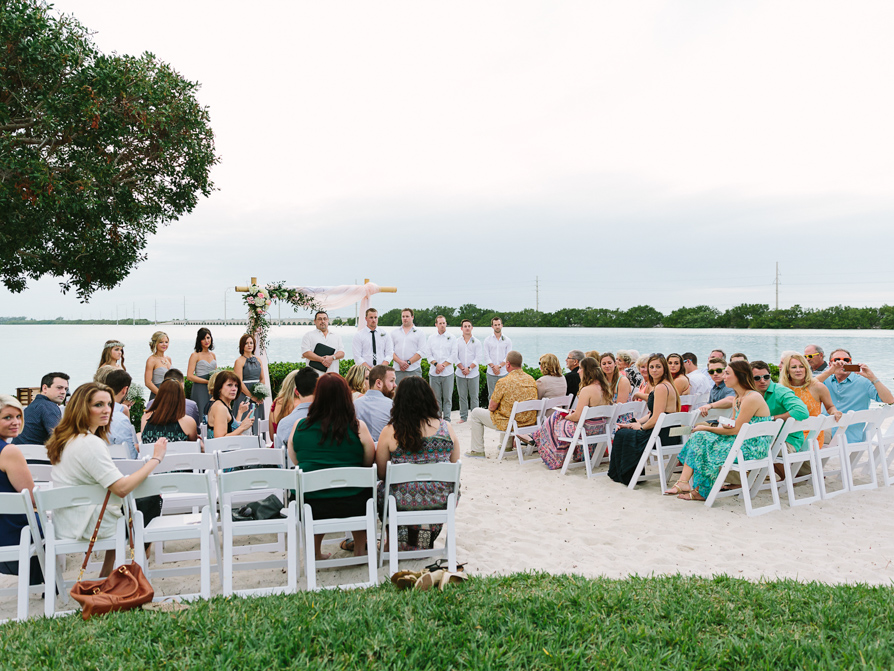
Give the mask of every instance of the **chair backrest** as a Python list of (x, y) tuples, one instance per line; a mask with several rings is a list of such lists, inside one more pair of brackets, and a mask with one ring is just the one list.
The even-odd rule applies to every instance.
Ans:
[(275, 449), (254, 447), (256, 448), (216, 452), (217, 468), (222, 471), (226, 469), (249, 466), (254, 467), (285, 467), (285, 452), (283, 448)]
[(747, 423), (741, 427), (731, 450), (733, 452), (740, 448), (745, 441), (751, 439), (764, 436), (770, 436), (773, 440), (769, 441), (772, 448), (773, 443), (780, 432), (784, 424), (783, 420), (778, 419), (771, 422)]
[(709, 397), (709, 393), (704, 393), (702, 394), (698, 394), (680, 395), (680, 405), (689, 405), (691, 411), (708, 403)]
[(215, 471), (217, 467), (215, 455), (211, 454), (197, 453), (166, 453), (164, 460), (154, 469), (153, 474), (157, 474), (178, 471), (191, 471), (195, 472), (210, 471)]
[(460, 482), (461, 462), (452, 463), (446, 462), (423, 464), (406, 463), (402, 464), (395, 464), (389, 461), (386, 468), (386, 486), (385, 491), (389, 492), (391, 486), (410, 482), (445, 482), (454, 484), (455, 492)]
[(789, 435), (800, 432), (806, 433), (805, 440), (805, 450), (810, 450), (813, 444), (817, 440), (819, 433), (823, 431), (828, 424), (830, 419), (834, 422), (834, 418), (827, 416), (820, 415), (801, 420), (797, 420), (792, 417), (786, 419), (771, 448), (771, 454), (776, 458), (785, 447), (786, 441)]
[(41, 463), (36, 464), (34, 463), (29, 463), (28, 467), (34, 482), (51, 483), (52, 481), (52, 465)]
[(129, 447), (124, 444), (113, 444), (108, 446), (109, 452), (113, 460), (131, 459), (131, 452)]
[(131, 495), (134, 499), (165, 494), (206, 494), (210, 505), (212, 496), (211, 473), (160, 473), (150, 475), (134, 489)]
[(98, 505), (102, 503), (107, 493), (106, 489), (97, 484), (95, 485), (61, 486), (47, 489), (35, 488), (34, 493), (41, 524), (45, 531), (49, 522), (47, 513), (58, 508), (88, 505)]
[(50, 462), (47, 453), (46, 446), (41, 444), (21, 444), (15, 446), (20, 449), (26, 460), (33, 460)]
[(617, 406), (611, 405), (602, 405), (598, 406), (590, 406), (583, 408), (579, 419), (578, 424), (581, 425), (588, 420), (603, 418), (612, 419), (615, 415)]
[(145, 465), (145, 461), (141, 459), (131, 459), (118, 459), (114, 460), (114, 464), (122, 474), (126, 476), (134, 473)]
[[(836, 433), (836, 436), (841, 436), (851, 444), (861, 443), (872, 440), (877, 434), (877, 429), (884, 420), (886, 416), (887, 411), (885, 407), (879, 407), (858, 411), (850, 411), (841, 417), (837, 424), (841, 430)], [(849, 427), (863, 425), (863, 433), (862, 440), (859, 441), (847, 440), (847, 430)]]
[(26, 491), (20, 492), (8, 492), (0, 493), (0, 515), (25, 515), (31, 502), (30, 494)]
[(235, 435), (237, 436), (228, 436), (221, 438), (213, 438), (205, 440), (205, 452), (211, 452), (237, 450), (256, 448), (260, 448), (260, 442), (258, 436)]
[(348, 487), (363, 487), (376, 488), (377, 474), (376, 465), (370, 467), (346, 467), (316, 470), (312, 472), (299, 471), (299, 488), (300, 508), (303, 509), (305, 493)]
[[(176, 453), (191, 453), (193, 454), (202, 452), (200, 443), (197, 439), (196, 441), (176, 441), (168, 442), (166, 450), (166, 455), (170, 455)], [(146, 443), (140, 445), (140, 457), (151, 457), (154, 449), (154, 443)]]
[(285, 490), (285, 489), (298, 491), (298, 470), (273, 468), (261, 468), (248, 470), (221, 473), (219, 477), (220, 494), (222, 496), (236, 492), (276, 489)]
[[(693, 413), (689, 412), (676, 412), (674, 413), (661, 413), (652, 428), (652, 431), (646, 445), (646, 451), (651, 450), (656, 443), (660, 443), (660, 434), (663, 429), (672, 429), (678, 427), (686, 427), (678, 435), (688, 435)], [(669, 435), (674, 436), (675, 434), (672, 430)]]
[(534, 424), (540, 419), (544, 408), (545, 402), (544, 398), (539, 400), (519, 401), (514, 402), (509, 421), (509, 426), (516, 422), (516, 415), (532, 411), (536, 413), (535, 421), (531, 423)]
[(616, 404), (617, 414), (618, 417), (626, 414), (633, 413), (636, 418), (640, 417), (646, 410), (647, 405), (645, 401), (629, 401), (621, 404)]
[(565, 395), (552, 398), (546, 398), (542, 399), (544, 403), (543, 410), (544, 412), (554, 408), (568, 408), (573, 397), (570, 393)]

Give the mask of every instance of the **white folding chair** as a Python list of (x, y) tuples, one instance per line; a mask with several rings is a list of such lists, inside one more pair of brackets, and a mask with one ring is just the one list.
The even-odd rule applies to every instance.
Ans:
[[(227, 472), (236, 469), (240, 471), (265, 468), (285, 468), (287, 456), (284, 449), (256, 448), (216, 452), (218, 480), (218, 488), (220, 476)], [(227, 495), (226, 503), (237, 510), (247, 503), (262, 500), (272, 494), (276, 495), (285, 505), (287, 493), (284, 489), (269, 489), (234, 492)], [(276, 542), (239, 546), (235, 546), (234, 553), (286, 551), (285, 537), (282, 533), (278, 533)]]
[(130, 448), (124, 444), (113, 444), (108, 446), (109, 452), (113, 460), (128, 459), (132, 459)]
[[(558, 441), (570, 443), (561, 471), (562, 476), (566, 474), (569, 468), (576, 468), (582, 465), (585, 466), (588, 479), (594, 475), (593, 470), (610, 457), (614, 422), (616, 415), (617, 406), (609, 405), (602, 406), (590, 406), (583, 408), (573, 438), (558, 437)], [(605, 417), (605, 429), (603, 433), (588, 435), (585, 426), (587, 421)], [(584, 458), (583, 462), (572, 463), (574, 451), (579, 445), (582, 450)], [(589, 446), (595, 446), (591, 455)]]
[(570, 405), (573, 397), (570, 393), (565, 395), (551, 398), (547, 397), (543, 398), (544, 403), (541, 422), (545, 421), (556, 409), (563, 408), (567, 409)]
[[(21, 528), (18, 545), (0, 546), (0, 562), (18, 562), (18, 572), (17, 587), (0, 590), (0, 595), (16, 595), (17, 603), (16, 620), (26, 620), (29, 615), (29, 599), (32, 589), (41, 591), (45, 588), (39, 584), (33, 588), (29, 587), (30, 579), (31, 557), (42, 555), (42, 545), (33, 510), (30, 492), (24, 490), (18, 493), (0, 493), (0, 515), (25, 515), (29, 523)], [(8, 620), (0, 620), (1, 624)]]
[(27, 461), (37, 461), (49, 463), (49, 458), (47, 454), (46, 446), (41, 444), (21, 444), (17, 446), (24, 456)]
[(269, 428), (269, 419), (259, 419), (256, 423), (257, 431), (262, 447), (266, 447), (270, 443)]
[[(706, 498), (705, 505), (710, 508), (719, 497), (740, 495), (744, 498), (747, 516), (755, 516), (776, 510), (782, 510), (769, 445), (766, 454), (754, 459), (746, 460), (741, 448), (745, 440), (766, 436), (771, 436), (770, 446), (781, 430), (784, 423), (781, 419), (770, 422), (749, 423), (742, 426), (711, 490)], [(755, 508), (752, 500), (769, 474), (772, 504)], [(741, 477), (741, 489), (720, 492), (728, 474), (734, 467)]]
[[(522, 453), (523, 446), (518, 436), (529, 436), (540, 428), (545, 404), (545, 399), (520, 402), (516, 401), (511, 412), (506, 429), (503, 433), (503, 439), (497, 461), (502, 460), (511, 439), (518, 456), (519, 463), (527, 462)], [(536, 412), (535, 421), (532, 425), (519, 426), (516, 417), (524, 412)], [(529, 448), (529, 453), (533, 448)]]
[(221, 451), (225, 451), (249, 449), (254, 449), (262, 447), (258, 436), (244, 435), (237, 435), (235, 436), (228, 436), (221, 438), (212, 438), (204, 441), (205, 448), (205, 452), (210, 453)]
[[(52, 513), (55, 509), (87, 505), (93, 506), (98, 513), (108, 491), (97, 484), (74, 486), (54, 487), (50, 489), (36, 489), (34, 493), (41, 525), (44, 533), (46, 558), (45, 565), (45, 615), (53, 618), (56, 614), (56, 600), (52, 586), (55, 582), (61, 597), (68, 598), (68, 590), (75, 582), (65, 582), (58, 563), (58, 556), (70, 553), (86, 553), (89, 546), (89, 540), (57, 538)], [(115, 534), (111, 537), (97, 540), (93, 551), (116, 550), (115, 568), (125, 559), (125, 519), (122, 515), (118, 520)], [(120, 504), (110, 502), (105, 514), (108, 515), (111, 508)], [(92, 534), (94, 528), (89, 528), (88, 533)]]
[[(841, 442), (844, 461), (843, 464), (849, 490), (853, 491), (867, 489), (874, 489), (878, 487), (877, 469), (875, 457), (876, 445), (872, 442), (878, 440), (878, 427), (884, 419), (885, 413), (885, 408), (875, 408), (861, 411), (850, 411), (838, 421), (839, 430), (834, 438)], [(847, 435), (848, 428), (863, 425), (862, 440), (850, 440)], [(864, 471), (869, 478), (868, 482), (857, 485), (855, 477), (858, 471)], [(865, 462), (861, 459), (865, 453)]]
[[(668, 483), (672, 476), (674, 469), (679, 463), (678, 456), (685, 443), (685, 431), (679, 431), (684, 436), (678, 444), (671, 444), (665, 445), (661, 438), (661, 430), (678, 428), (688, 430), (693, 419), (691, 411), (677, 413), (661, 413), (656, 421), (633, 475), (628, 485), (628, 489), (634, 489), (639, 482), (659, 478), (661, 493), (668, 489)], [(651, 458), (658, 472), (651, 474), (644, 474), (645, 468)]]
[[(196, 454), (202, 452), (200, 440), (194, 441), (172, 441), (167, 444), (166, 453), (166, 457), (175, 454)], [(139, 453), (141, 458), (151, 458), (154, 451), (154, 443), (147, 443), (139, 445)]]
[(703, 394), (692, 394), (680, 396), (680, 405), (682, 406), (686, 405), (690, 406), (690, 411), (698, 409), (704, 405), (708, 404), (709, 396), (708, 392)]
[[(833, 436), (829, 445), (816, 440), (811, 447), (814, 453), (821, 498), (825, 500), (850, 491), (845, 466), (846, 457), (844, 451), (844, 443), (835, 433), (839, 425), (833, 416), (819, 415), (825, 419), (822, 427), (825, 434)], [(833, 479), (840, 481), (841, 487), (835, 490), (829, 490), (828, 486)], [(831, 464), (832, 468), (828, 468)]]
[(894, 474), (891, 470), (894, 466), (894, 421), (888, 421), (894, 418), (894, 406), (886, 406), (882, 421), (879, 422), (877, 430), (877, 436), (874, 441), (877, 446), (878, 454), (878, 463), (881, 467), (882, 479), (886, 486), (890, 486), (894, 485)]
[[(278, 468), (262, 468), (249, 470), (220, 473), (219, 480), (221, 499), (221, 523), (223, 539), (223, 594), (227, 596), (235, 593), (241, 596), (280, 593), (294, 593), (297, 589), (299, 542), (298, 518), (296, 501), (286, 504), (284, 497), (285, 518), (277, 519), (232, 521), (233, 506), (229, 502), (235, 493), (252, 492), (256, 500), (262, 492), (273, 490), (284, 491), (298, 491), (298, 474), (297, 470)], [(237, 536), (264, 535), (269, 534), (286, 535), (286, 555), (284, 559), (234, 563), (233, 556), (244, 552), (240, 547), (251, 547), (254, 551), (258, 546), (234, 546), (233, 539)], [(238, 590), (233, 590), (233, 571), (276, 567), (287, 566), (287, 582), (285, 586)]]
[[(397, 572), (399, 559), (414, 559), (426, 557), (448, 557), (448, 571), (456, 572), (456, 552), (455, 511), (460, 481), (461, 462), (451, 463), (447, 462), (427, 464), (393, 464), (390, 460), (387, 464), (384, 492), (386, 496), (382, 525), (383, 530), (387, 528), (388, 551), (383, 538), (379, 560), (379, 568), (383, 565), (385, 557), (389, 558), (389, 574)], [(451, 486), (452, 490), (447, 497), (446, 508), (437, 510), (418, 510), (398, 511), (395, 497), (391, 492), (393, 486), (412, 482), (441, 483)], [(418, 524), (444, 524), (445, 545), (443, 549), (434, 549), (398, 552), (398, 527)]]
[[(211, 547), (212, 539), (219, 573), (221, 566), (220, 548), (216, 520), (216, 502), (213, 495), (212, 473), (169, 473), (151, 474), (129, 495), (127, 501), (133, 515), (137, 561), (143, 568), (147, 578), (160, 577), (200, 574), (200, 589), (198, 593), (158, 596), (155, 600), (178, 596), (183, 599), (210, 598)], [(160, 545), (167, 541), (199, 540), (200, 566), (150, 569), (144, 551), (144, 543), (156, 543)], [(136, 509), (136, 499), (153, 496), (178, 494), (199, 495), (205, 500), (198, 514), (188, 513), (180, 515), (162, 515), (145, 524), (142, 513)]]
[[(312, 472), (299, 471), (299, 494), (302, 526), (304, 537), (305, 563), (308, 590), (317, 590), (316, 573), (317, 568), (340, 567), (367, 563), (370, 578), (366, 582), (336, 586), (344, 588), (376, 586), (378, 578), (377, 574), (375, 546), (376, 536), (376, 486), (377, 480), (376, 465), (369, 467), (349, 467), (317, 470)], [(346, 518), (337, 518), (314, 520), (311, 505), (305, 503), (306, 494), (319, 491), (355, 487), (370, 488), (372, 497), (367, 501), (365, 515)], [(314, 534), (342, 533), (365, 528), (367, 535), (367, 556), (354, 556), (334, 559), (316, 560), (315, 555)]]
[(52, 465), (48, 463), (29, 463), (28, 467), (35, 485), (39, 485), (43, 488), (47, 488), (52, 487)]
[[(776, 484), (781, 488), (785, 486), (790, 507), (809, 504), (821, 499), (818, 471), (819, 470), (814, 445), (828, 418), (821, 415), (798, 421), (791, 417), (787, 419), (771, 447), (771, 453), (774, 464), (782, 464), (784, 471), (784, 480)], [(794, 432), (805, 432), (804, 447), (801, 451), (789, 453), (786, 440)], [(794, 484), (809, 481), (812, 487), (812, 495), (796, 498)], [(800, 476), (796, 475), (804, 464), (809, 464), (810, 473)]]

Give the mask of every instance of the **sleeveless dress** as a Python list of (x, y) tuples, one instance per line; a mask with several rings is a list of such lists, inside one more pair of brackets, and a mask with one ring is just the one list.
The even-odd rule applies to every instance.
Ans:
[[(398, 511), (425, 510), (440, 510), (446, 507), (448, 497), (452, 490), (452, 484), (440, 482), (412, 482), (395, 485), (390, 493), (395, 496)], [(449, 462), (454, 446), (447, 427), (447, 422), (442, 419), (436, 433), (431, 436), (422, 438), (422, 448), (417, 452), (410, 452), (399, 446), (390, 456), (390, 462), (397, 464), (406, 463), (421, 464)], [(398, 551), (409, 551), (431, 549), (442, 528), (441, 523), (431, 525), (414, 525), (398, 527)], [(378, 500), (378, 507), (380, 514), (385, 510), (385, 482), (379, 481), (377, 490)], [(457, 503), (461, 494), (457, 490)]]
[[(236, 421), (231, 408), (224, 403), (223, 404), (227, 411), (229, 415), (229, 433), (239, 427), (240, 422)], [(209, 424), (207, 431), (207, 438), (214, 438), (214, 432), (213, 428)], [(148, 429), (148, 423), (147, 426)]]
[(165, 438), (172, 442), (177, 442), (188, 441), (189, 437), (183, 430), (177, 421), (166, 424), (153, 424), (149, 419), (141, 435), (141, 439), (144, 444), (154, 443), (161, 438)]
[[(197, 384), (193, 383), (191, 391), (190, 397), (197, 405), (199, 411), (203, 413), (210, 400), (210, 392), (207, 384)], [(209, 362), (204, 360), (199, 360), (196, 364), (194, 374), (203, 379), (208, 380), (217, 368), (216, 361)], [(206, 417), (203, 414), (202, 421), (206, 421)]]
[[(822, 410), (822, 405), (819, 399), (816, 399), (810, 392), (806, 385), (802, 387), (790, 387), (797, 397), (804, 402), (807, 407), (810, 417), (815, 417), (820, 415)], [(822, 447), (824, 443), (824, 432), (820, 432), (817, 438), (819, 445)], [(804, 449), (808, 449), (806, 443)], [(806, 439), (807, 432), (804, 434)]]
[[(164, 375), (168, 372), (169, 368), (159, 367), (152, 370), (152, 381), (156, 388), (164, 381)], [(150, 396), (149, 400), (152, 401), (155, 397), (156, 394), (154, 392), (150, 392)]]
[[(689, 412), (691, 405), (687, 404), (685, 405), (681, 405), (680, 412)], [(692, 392), (690, 383), (685, 394), (680, 395), (688, 395)], [(682, 372), (680, 376), (686, 377), (688, 383), (688, 376), (684, 375), (686, 374)]]
[[(253, 393), (255, 384), (260, 383), (261, 377), (262, 366), (260, 362), (255, 356), (247, 357), (243, 367), (242, 376), (244, 385)], [(252, 429), (252, 435), (257, 435), (257, 420), (264, 419), (264, 405), (261, 403), (256, 406), (254, 411), (255, 423)], [(234, 408), (238, 408), (241, 403), (250, 399), (240, 392), (234, 403)]]
[[(691, 436), (679, 454), (679, 460), (693, 469), (693, 488), (697, 488), (700, 495), (707, 498), (736, 439), (736, 435), (721, 435), (701, 430)], [(742, 451), (747, 460), (766, 456), (772, 441), (772, 436), (762, 436), (746, 440), (742, 445)], [(771, 416), (765, 417), (753, 417), (748, 424), (756, 424), (773, 420)]]
[[(21, 529), (28, 526), (26, 515), (2, 514), (0, 518), (0, 546), (19, 545)], [(30, 567), (30, 585), (36, 585), (42, 584), (43, 580), (39, 562), (36, 556), (31, 558)], [(18, 561), (0, 562), (0, 574), (18, 575)], [(0, 493), (17, 493), (4, 471), (0, 471)], [(0, 439), (0, 453), (9, 444)]]
[[(567, 419), (565, 414), (556, 413), (548, 417), (541, 428), (531, 434), (531, 438), (536, 442), (538, 452), (542, 460), (549, 470), (561, 469), (565, 459), (578, 423)], [(586, 434), (591, 436), (605, 433), (607, 421), (605, 417), (585, 421), (584, 427)], [(581, 462), (583, 458), (582, 446), (577, 446), (572, 457), (572, 462)], [(569, 438), (568, 442), (560, 441), (559, 437)]]
[[(631, 479), (652, 433), (652, 429), (637, 429), (624, 428), (617, 430), (613, 439), (608, 475), (612, 480), (621, 484), (627, 485)], [(663, 445), (677, 445), (682, 441), (680, 436), (670, 437), (670, 427), (661, 430), (659, 436)], [(647, 406), (650, 416), (653, 412), (654, 398), (654, 390), (648, 395)]]
[[(619, 416), (615, 424), (623, 424), (635, 422), (635, 417), (633, 411)], [(617, 403), (618, 392), (620, 383), (620, 374), (616, 383), (613, 394), (613, 403)], [(631, 386), (631, 392), (628, 396), (628, 401), (632, 401), (632, 392), (633, 386)]]

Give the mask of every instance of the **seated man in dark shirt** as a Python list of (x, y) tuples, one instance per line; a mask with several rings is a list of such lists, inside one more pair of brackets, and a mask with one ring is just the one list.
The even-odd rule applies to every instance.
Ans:
[(59, 372), (53, 372), (44, 376), (41, 381), (41, 391), (25, 409), (24, 414), (24, 425), (22, 431), (12, 442), (16, 444), (27, 445), (44, 445), (61, 418), (61, 410), (59, 406), (64, 402), (67, 396), (69, 387), (69, 375)]
[(576, 396), (580, 386), (579, 363), (585, 358), (583, 350), (571, 350), (566, 358), (566, 364), (570, 372), (565, 374), (566, 384), (566, 393), (572, 395), (572, 401)]

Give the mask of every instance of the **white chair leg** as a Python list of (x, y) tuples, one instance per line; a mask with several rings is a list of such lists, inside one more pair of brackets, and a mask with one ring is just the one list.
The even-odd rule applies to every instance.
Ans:
[(298, 529), (295, 518), (294, 505), (289, 509), (288, 518), (289, 531), (286, 537), (288, 547), (287, 554), (287, 569), (288, 587), (289, 593), (295, 593), (297, 590), (298, 566), (298, 555), (299, 551), (298, 544)]
[(51, 527), (46, 533), (47, 538), (45, 548), (47, 560), (46, 565), (45, 583), (44, 612), (46, 617), (50, 618), (54, 617), (55, 612), (56, 592), (52, 585), (56, 584), (59, 590), (60, 595), (64, 595), (64, 585), (57, 584), (57, 555), (55, 554), (54, 531)]
[(393, 495), (389, 495), (387, 504), (389, 508), (389, 523), (388, 532), (389, 554), (389, 574), (394, 575), (398, 570), (398, 529), (396, 521), (397, 517), (396, 499)]
[[(223, 529), (222, 574), (222, 592), (224, 596), (230, 596), (233, 592), (233, 536), (231, 522), (225, 523), (222, 522)], [(228, 504), (221, 505), (221, 516), (222, 520), (232, 520), (231, 506)]]
[(366, 514), (367, 520), (367, 553), (370, 584), (374, 587), (377, 583), (377, 574), (376, 555), (373, 550), (375, 546), (376, 538), (376, 521), (374, 511), (374, 504), (372, 499), (367, 500), (367, 510)]
[(448, 558), (448, 570), (455, 573), (457, 569), (456, 552), (455, 508), (456, 504), (456, 497), (455, 493), (451, 493), (448, 497), (447, 508), (447, 533), (446, 542)]
[(210, 566), (211, 556), (210, 547), (212, 535), (211, 524), (211, 516), (209, 507), (205, 506), (202, 511), (201, 524), (200, 549), (200, 594), (203, 599), (210, 599), (211, 595), (210, 579), (211, 565)]
[(24, 620), (28, 619), (29, 609), (30, 557), (30, 546), (31, 536), (30, 527), (26, 526), (21, 529), (20, 536), (20, 546), (18, 563), (17, 620)]
[(305, 504), (304, 513), (305, 543), (306, 572), (307, 576), (307, 587), (308, 591), (312, 591), (316, 590), (316, 573), (314, 543), (313, 524), (312, 512), (309, 505)]

